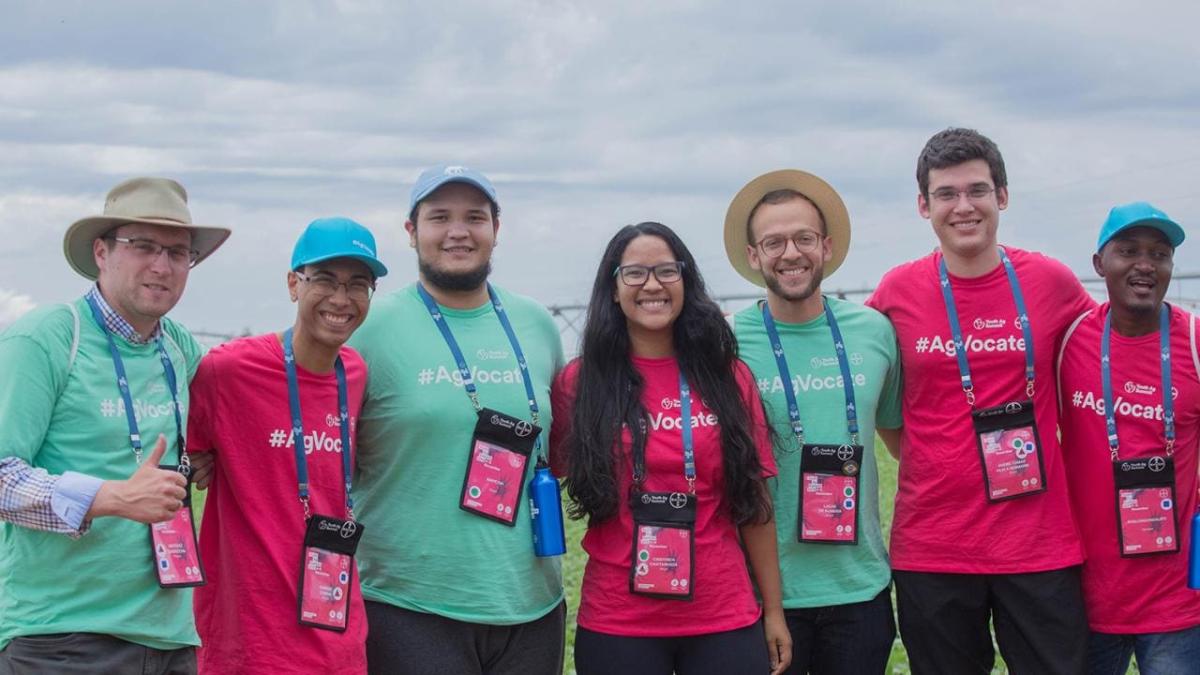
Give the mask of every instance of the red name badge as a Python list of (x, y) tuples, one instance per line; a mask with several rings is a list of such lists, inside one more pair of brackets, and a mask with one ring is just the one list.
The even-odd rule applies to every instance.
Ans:
[(475, 439), (461, 497), (460, 507), (483, 516), (511, 525), (515, 523), (528, 459), (525, 455), (479, 439)]
[(1174, 500), (1171, 488), (1159, 487), (1122, 489), (1118, 491), (1118, 509), (1122, 554), (1129, 555), (1179, 551), (1179, 545), (1175, 521)]
[(201, 586), (206, 582), (200, 561), (189, 499), (174, 515), (170, 520), (150, 525), (151, 542), (159, 586), (166, 588)]
[(350, 588), (353, 572), (353, 559), (350, 555), (306, 546), (300, 609), (300, 623), (307, 625), (340, 631), (346, 630), (349, 608)]
[(692, 593), (691, 577), (692, 563), (692, 533), (689, 528), (653, 525), (638, 525), (636, 535), (636, 550), (635, 571), (633, 582), (635, 593), (686, 597)]
[(857, 477), (820, 473), (804, 473), (802, 481), (802, 497), (803, 511), (801, 521), (801, 541), (856, 542)]
[(1019, 496), (1044, 489), (1044, 480), (1040, 468), (1040, 453), (1036, 435), (1032, 426), (1013, 429), (1002, 429), (982, 433), (979, 437), (985, 466), (989, 499), (996, 500)]

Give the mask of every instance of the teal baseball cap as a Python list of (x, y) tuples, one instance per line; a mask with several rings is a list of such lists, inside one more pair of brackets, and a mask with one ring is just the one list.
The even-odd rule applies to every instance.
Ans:
[(1181, 226), (1159, 209), (1144, 201), (1139, 201), (1113, 207), (1101, 229), (1098, 241), (1097, 251), (1101, 250), (1111, 239), (1121, 232), (1130, 228), (1142, 226), (1157, 229), (1165, 235), (1173, 248), (1177, 247), (1185, 240), (1185, 233)]
[(343, 217), (331, 217), (314, 220), (306, 228), (295, 245), (291, 262), (291, 270), (297, 270), (304, 266), (338, 258), (351, 258), (363, 261), (377, 278), (387, 275), (387, 267), (378, 259), (375, 238), (367, 228), (353, 220)]
[(468, 184), (482, 191), (492, 204), (498, 208), (498, 198), (494, 187), (490, 181), (483, 173), (462, 165), (439, 165), (424, 170), (419, 176), (411, 191), (409, 213), (413, 212), (419, 203), (445, 184), (455, 182)]

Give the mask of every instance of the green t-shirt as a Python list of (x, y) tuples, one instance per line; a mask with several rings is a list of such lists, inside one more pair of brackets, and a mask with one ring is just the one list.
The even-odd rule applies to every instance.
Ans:
[[(121, 518), (108, 517), (95, 520), (87, 533), (79, 539), (33, 530), (7, 523), (0, 524), (0, 649), (16, 636), (80, 631), (105, 634), (160, 650), (200, 644), (193, 622), (191, 589), (162, 589), (158, 586), (147, 525)], [(79, 318), (79, 344), (72, 366), (69, 362), (75, 328), (70, 309), (63, 305), (41, 308), (19, 319), (0, 338), (0, 457), (15, 456), (54, 475), (71, 470), (106, 480), (127, 479), (137, 468), (109, 347), (84, 300), (73, 303)], [(177, 454), (175, 419), (163, 369), (155, 344), (135, 345), (116, 335), (147, 455), (161, 432), (168, 440), (166, 459), (173, 461)], [(167, 351), (177, 372), (178, 399), (185, 424), (189, 382), (200, 360), (201, 348), (183, 327), (163, 318)]]
[[(790, 609), (848, 604), (872, 599), (890, 582), (890, 568), (880, 526), (878, 472), (874, 457), (875, 427), (890, 429), (901, 427), (901, 374), (894, 330), (886, 318), (871, 308), (835, 298), (828, 298), (846, 345), (854, 389), (864, 458), (859, 481), (859, 541), (857, 545), (835, 545), (797, 542), (800, 450), (790, 424), (782, 381), (757, 303), (736, 314), (734, 324), (740, 356), (753, 371), (776, 436), (775, 455), (779, 476), (770, 481), (775, 507), (784, 607)], [(776, 321), (796, 394), (807, 443), (848, 443), (845, 397), (842, 379), (828, 322), (823, 314), (807, 323), (791, 324)]]
[[(528, 500), (523, 493), (515, 528), (460, 510), (459, 501), (477, 416), (462, 385), (452, 354), (413, 285), (376, 300), (364, 325), (357, 330), (350, 343), (368, 364), (368, 385), (357, 433), (356, 506), (365, 528), (358, 555), (363, 595), (367, 599), (462, 621), (500, 625), (522, 623), (542, 617), (558, 605), (563, 597), (559, 559), (534, 557)], [(491, 303), (469, 310), (440, 308), (473, 373), (481, 406), (530, 420), (530, 409), (516, 358)], [(553, 377), (564, 363), (559, 330), (546, 310), (530, 299), (497, 289), (527, 361), (539, 408), (543, 457), (551, 421), (549, 392)], [(530, 461), (524, 481), (532, 477), (533, 465)]]

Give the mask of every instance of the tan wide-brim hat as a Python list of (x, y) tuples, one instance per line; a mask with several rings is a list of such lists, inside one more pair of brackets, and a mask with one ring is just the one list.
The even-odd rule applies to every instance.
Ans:
[(114, 228), (127, 223), (135, 223), (187, 229), (192, 233), (191, 247), (199, 252), (196, 265), (214, 252), (232, 233), (228, 228), (194, 225), (188, 208), (186, 190), (177, 182), (168, 178), (138, 177), (121, 182), (109, 192), (106, 199), (103, 215), (84, 218), (71, 225), (64, 236), (63, 247), (67, 261), (76, 272), (91, 280), (97, 279), (99, 271), (93, 255), (93, 242)]
[(727, 211), (724, 229), (724, 240), (728, 259), (737, 272), (751, 283), (765, 287), (761, 272), (750, 267), (747, 256), (747, 225), (751, 212), (765, 195), (776, 190), (788, 189), (796, 191), (812, 201), (821, 213), (825, 223), (827, 236), (832, 239), (832, 257), (824, 266), (823, 278), (828, 278), (840, 267), (848, 252), (851, 235), (849, 215), (843, 201), (836, 191), (824, 180), (812, 174), (799, 170), (785, 169), (770, 172), (753, 179), (737, 193)]

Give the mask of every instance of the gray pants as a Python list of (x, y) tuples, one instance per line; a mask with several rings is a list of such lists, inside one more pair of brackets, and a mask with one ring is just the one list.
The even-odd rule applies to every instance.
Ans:
[(560, 675), (563, 667), (565, 616), (565, 601), (546, 615), (528, 623), (503, 626), (470, 623), (403, 609), (384, 603), (367, 601), (365, 605), (369, 626), (367, 641), (368, 671), (373, 675)]
[(188, 647), (172, 650), (157, 650), (106, 635), (87, 633), (60, 633), (19, 637), (12, 640), (0, 654), (0, 675), (93, 675), (100, 672), (109, 675), (196, 675), (197, 669), (194, 648)]

